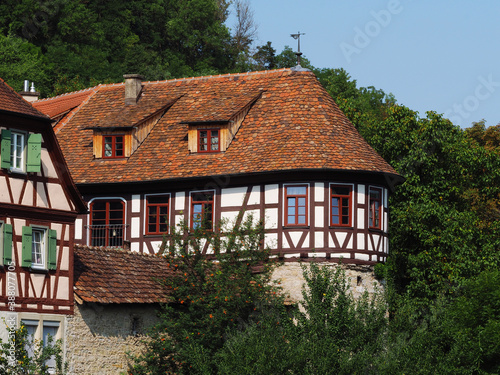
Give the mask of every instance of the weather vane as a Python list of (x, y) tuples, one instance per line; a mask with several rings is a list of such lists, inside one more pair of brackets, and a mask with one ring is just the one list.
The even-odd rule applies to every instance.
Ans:
[(297, 55), (297, 63), (299, 67), (301, 62), (300, 57), (302, 54), (300, 51), (300, 37), (301, 35), (305, 35), (305, 33), (300, 33), (300, 30), (298, 33), (294, 34), (290, 34), (290, 36), (294, 38), (296, 40), (298, 40), (298, 52), (294, 53)]

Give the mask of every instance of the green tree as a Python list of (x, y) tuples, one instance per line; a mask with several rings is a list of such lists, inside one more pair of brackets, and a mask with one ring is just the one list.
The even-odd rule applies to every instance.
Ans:
[[(68, 364), (63, 361), (63, 357), (62, 344), (61, 340), (54, 341), (49, 335), (47, 342), (33, 342), (29, 336), (26, 326), (22, 325), (17, 330), (8, 326), (6, 328), (9, 339), (5, 342), (0, 341), (0, 375), (43, 375), (54, 374), (53, 370), (55, 370), (55, 374), (60, 375), (67, 373)], [(47, 361), (51, 359), (55, 360), (55, 369), (48, 369)], [(28, 347), (33, 348), (33, 354), (28, 353)]]
[(134, 72), (145, 75), (147, 79), (160, 79), (226, 72), (234, 68), (236, 59), (235, 49), (228, 28), (224, 25), (229, 2), (222, 0), (157, 0), (145, 2), (139, 0), (123, 1), (111, 0), (106, 2), (95, 0), (83, 2), (75, 0), (15, 1), (8, 0), (0, 3), (0, 34), (16, 36), (38, 48), (49, 68), (46, 73), (47, 78), (38, 85), (43, 93), (59, 93), (53, 88), (61, 81), (73, 82), (77, 77), (81, 85), (88, 86), (95, 82), (121, 82), (123, 74)]
[(49, 77), (47, 62), (40, 49), (27, 41), (15, 36), (6, 36), (0, 35), (0, 54), (2, 57), (0, 60), (0, 77), (13, 87), (17, 91), (23, 90), (23, 83), (26, 79), (35, 83), (35, 88), (43, 95), (47, 95), (48, 91), (44, 90), (48, 87)]
[[(224, 344), (227, 330), (244, 325), (251, 319), (267, 309), (280, 299), (278, 290), (270, 280), (272, 267), (275, 263), (269, 259), (269, 252), (263, 246), (263, 224), (253, 225), (252, 217), (248, 216), (246, 220), (227, 231), (219, 228), (211, 232), (199, 228), (191, 232), (186, 227), (172, 228), (172, 233), (166, 237), (164, 256), (171, 274), (164, 282), (166, 290), (172, 298), (172, 302), (164, 307), (161, 314), (161, 322), (146, 341), (147, 351), (144, 355), (136, 358), (130, 369), (133, 374), (173, 372), (179, 374), (213, 374), (216, 368), (215, 354)], [(213, 259), (201, 253), (206, 245), (213, 251)]]
[(234, 333), (219, 353), (219, 371), (223, 374), (237, 373), (242, 374), (362, 374), (369, 373), (374, 361), (383, 350), (384, 336), (387, 329), (386, 306), (380, 296), (372, 299), (365, 295), (357, 301), (353, 297), (345, 273), (341, 267), (336, 265), (322, 266), (312, 263), (302, 268), (305, 281), (303, 292), (303, 300), (299, 304), (301, 309), (293, 309), (287, 312), (283, 306), (275, 306), (274, 310), (259, 317), (259, 321), (251, 323), (245, 330)]

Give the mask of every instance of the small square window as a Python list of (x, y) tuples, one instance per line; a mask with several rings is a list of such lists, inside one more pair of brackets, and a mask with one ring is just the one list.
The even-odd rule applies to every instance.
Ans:
[(285, 225), (290, 226), (303, 226), (308, 225), (308, 185), (294, 185), (292, 186), (285, 186)]
[(146, 209), (147, 213), (146, 234), (159, 234), (168, 232), (169, 199), (169, 195), (151, 195), (146, 197)]
[(207, 230), (213, 230), (213, 219), (214, 197), (214, 192), (198, 192), (196, 193), (192, 193), (191, 198), (191, 229), (197, 229), (199, 228)]
[(331, 215), (330, 226), (343, 226), (347, 227), (352, 225), (351, 222), (352, 200), (352, 186), (346, 185), (331, 185)]
[(124, 158), (125, 154), (124, 153), (124, 135), (103, 135), (103, 158)]
[(213, 152), (219, 152), (220, 148), (220, 133), (219, 129), (198, 129), (198, 152), (206, 152), (208, 153)]

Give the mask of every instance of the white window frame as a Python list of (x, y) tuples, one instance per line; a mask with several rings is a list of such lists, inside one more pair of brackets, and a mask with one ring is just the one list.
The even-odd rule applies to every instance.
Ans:
[[(11, 132), (11, 166), (10, 170), (16, 172), (25, 172), (26, 168), (26, 133), (13, 130)], [(19, 151), (17, 147), (18, 145), (18, 137), (21, 141), (22, 150), (18, 156)], [(20, 160), (20, 166), (17, 166), (17, 161)]]
[[(35, 226), (32, 226), (32, 251), (31, 249), (32, 257), (32, 261), (31, 268), (36, 269), (48, 269), (47, 265), (48, 247), (47, 245), (48, 241), (48, 232), (47, 228)], [(35, 233), (41, 234), (40, 249), (40, 255), (41, 259), (40, 262), (33, 262), (34, 253), (36, 241), (35, 243)]]

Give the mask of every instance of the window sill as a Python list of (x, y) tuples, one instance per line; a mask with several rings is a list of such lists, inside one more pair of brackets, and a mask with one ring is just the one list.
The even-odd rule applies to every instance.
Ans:
[(308, 225), (284, 225), (283, 228), (286, 229), (310, 229), (310, 226)]
[(33, 265), (29, 267), (30, 272), (44, 274), (48, 274), (49, 270), (40, 266), (33, 266)]

